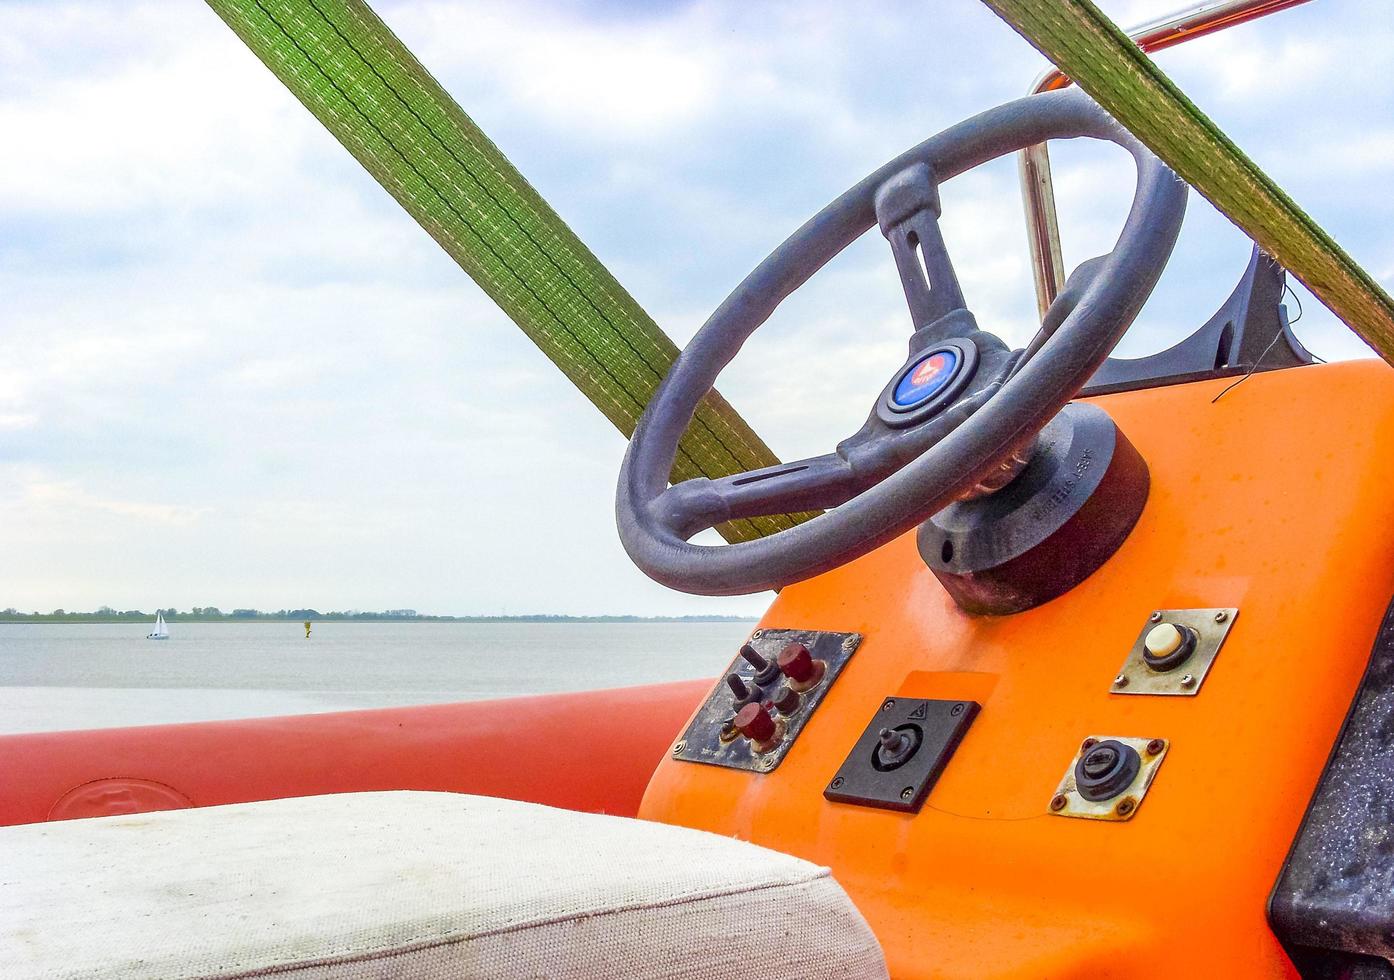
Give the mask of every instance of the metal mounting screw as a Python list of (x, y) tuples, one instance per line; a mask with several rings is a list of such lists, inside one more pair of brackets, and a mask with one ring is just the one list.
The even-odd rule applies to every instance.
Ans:
[(1126, 674), (1119, 673), (1115, 678), (1113, 682), (1113, 686), (1119, 688), (1123, 688), (1129, 685), (1129, 679)]
[(962, 703), (957, 703), (951, 708), (950, 712), (951, 716), (957, 716), (962, 714), (966, 706)]
[(772, 769), (775, 763), (775, 758), (767, 756), (760, 759), (759, 764), (759, 769), (766, 770)]
[(1166, 743), (1164, 739), (1157, 738), (1151, 740), (1147, 743), (1146, 750), (1148, 755), (1156, 755), (1162, 752), (1166, 747)]
[(907, 786), (902, 790), (900, 795), (903, 800), (910, 800), (914, 794), (914, 786)]
[(1049, 804), (1050, 811), (1057, 812), (1066, 807), (1067, 799), (1063, 794), (1056, 794), (1051, 800)]
[(840, 776), (836, 776), (831, 782), (831, 788), (836, 789), (840, 787), (844, 782), (844, 778)]
[(881, 709), (883, 712), (891, 710), (895, 705), (895, 699), (889, 699), (884, 702)]
[(859, 638), (855, 635), (849, 635), (843, 639), (842, 644), (843, 651), (851, 652), (856, 646)]
[(1090, 737), (1084, 740), (1081, 745), (1081, 751), (1087, 751), (1095, 745), (1097, 744), (1097, 739)]
[(1161, 621), (1162, 615), (1160, 611), (1155, 611), (1149, 616), (1149, 621), (1156, 623)]
[(1179, 682), (1181, 687), (1185, 688), (1189, 688), (1194, 686), (1196, 682), (1194, 676), (1190, 674), (1187, 674), (1182, 676)]
[(1122, 800), (1116, 805), (1115, 810), (1116, 814), (1121, 817), (1125, 817), (1133, 812), (1136, 806), (1136, 801), (1130, 797)]
[(764, 629), (756, 629), (751, 636), (752, 639), (760, 639), (764, 634)]
[(1224, 623), (1228, 618), (1228, 613), (1222, 610), (1216, 612), (1213, 618), (1216, 623)]
[(685, 740), (680, 740), (673, 746), (673, 754), (680, 754), (685, 749), (686, 745)]

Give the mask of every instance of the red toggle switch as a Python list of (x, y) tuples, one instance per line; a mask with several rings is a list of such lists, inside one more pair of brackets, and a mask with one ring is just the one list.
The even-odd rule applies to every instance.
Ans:
[(774, 737), (776, 730), (774, 721), (766, 708), (761, 703), (753, 702), (745, 705), (736, 715), (733, 723), (738, 730), (757, 745), (767, 743)]
[(777, 659), (777, 664), (781, 672), (788, 678), (790, 689), (800, 692), (807, 690), (818, 683), (823, 676), (827, 666), (821, 661), (814, 660), (806, 646), (798, 642), (790, 642), (780, 653)]

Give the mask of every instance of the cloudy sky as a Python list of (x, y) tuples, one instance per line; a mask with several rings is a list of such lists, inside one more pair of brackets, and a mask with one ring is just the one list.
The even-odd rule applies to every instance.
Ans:
[[(29, 609), (163, 606), (401, 608), (445, 613), (758, 612), (768, 597), (706, 600), (667, 592), (632, 569), (613, 533), (613, 488), (623, 440), (200, 2), (0, 2), (0, 497), (0, 605)], [(885, 159), (964, 116), (1022, 94), (1044, 61), (975, 0), (875, 4), (702, 2), (667, 4), (379, 0), (376, 9), (672, 336), (683, 343), (740, 278), (803, 219)], [(1318, 0), (1307, 7), (1160, 56), (1172, 76), (1388, 288), (1394, 281), (1394, 27), (1383, 4)], [(722, 390), (785, 458), (826, 451), (857, 426), (904, 350), (904, 306), (883, 241), (864, 239), (762, 329), (723, 379)], [(980, 323), (1021, 344), (1033, 328), (1034, 307), (1013, 160), (956, 180), (944, 188), (946, 236)], [(1195, 196), (1173, 265), (1122, 352), (1135, 355), (1166, 347), (1203, 322), (1229, 291), (1248, 257), (1248, 242)], [(1126, 210), (1130, 168), (1122, 154), (1067, 146), (1054, 153), (1068, 264), (1105, 250)], [(1362, 344), (1306, 294), (1300, 337), (1327, 359), (1368, 356)], [(1177, 1), (1116, 0), (1102, 6), (1124, 25), (1168, 11)]]

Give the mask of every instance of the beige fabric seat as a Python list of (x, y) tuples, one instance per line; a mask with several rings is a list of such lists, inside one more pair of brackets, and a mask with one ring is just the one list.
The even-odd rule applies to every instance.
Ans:
[(869, 927), (825, 868), (734, 839), (637, 820), (584, 814), (510, 801), (442, 793), (392, 792), (339, 795), (0, 828), (0, 978), (201, 978), (269, 975), (302, 978), (736, 978), (878, 978), (887, 976), (883, 958)]

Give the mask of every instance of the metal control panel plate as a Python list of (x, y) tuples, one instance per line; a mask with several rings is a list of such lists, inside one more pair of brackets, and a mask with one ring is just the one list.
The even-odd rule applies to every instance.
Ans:
[[(1110, 693), (1124, 695), (1195, 696), (1199, 691), (1221, 649), (1239, 612), (1237, 607), (1221, 608), (1171, 609), (1154, 610), (1142, 627), (1129, 653), (1110, 686)], [(1163, 672), (1149, 667), (1145, 657), (1146, 638), (1151, 630), (1162, 624), (1170, 624), (1191, 630), (1196, 638), (1193, 652), (1181, 663)]]
[[(771, 664), (790, 643), (802, 643), (814, 659), (826, 665), (821, 682), (801, 694), (799, 708), (781, 717), (780, 735), (766, 751), (758, 751), (749, 739), (738, 734), (730, 735), (735, 709), (731, 692), (725, 680), (725, 675), (736, 674), (747, 684), (754, 684), (755, 669), (737, 654), (672, 750), (675, 759), (762, 773), (770, 772), (780, 764), (803, 728), (862, 641), (862, 634), (791, 629), (765, 629), (755, 631), (748, 643)], [(767, 698), (774, 692), (766, 691)]]

